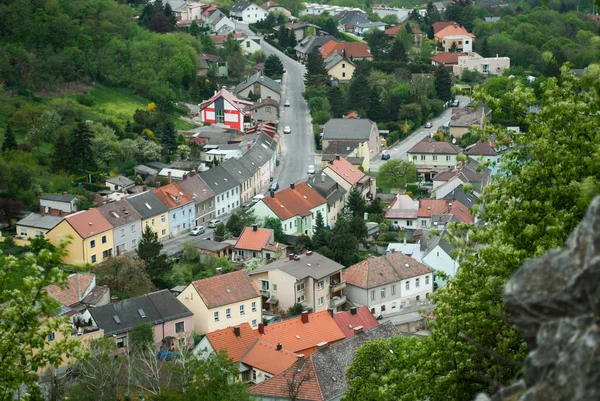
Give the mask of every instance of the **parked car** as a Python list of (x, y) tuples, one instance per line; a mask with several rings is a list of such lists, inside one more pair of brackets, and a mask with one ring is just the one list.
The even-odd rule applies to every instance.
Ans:
[(284, 129), (284, 134), (290, 134), (291, 132), (291, 128), (289, 126), (285, 126)]
[(276, 182), (274, 182), (270, 185), (269, 190), (272, 191), (270, 190), (275, 191), (279, 189), (279, 184)]
[(190, 235), (195, 236), (202, 234), (205, 232), (205, 227), (203, 226), (198, 226), (196, 227), (195, 227), (191, 230)]
[(284, 104), (284, 107), (290, 107), (290, 103), (289, 100), (286, 100)]
[(391, 155), (387, 153), (383, 153), (381, 157), (382, 160), (389, 160), (391, 157)]
[(266, 196), (263, 194), (258, 194), (253, 197), (253, 203), (255, 203), (263, 199)]
[(208, 228), (216, 228), (217, 226), (218, 225), (222, 223), (223, 222), (219, 219), (214, 219), (210, 221), (208, 225)]
[(241, 209), (244, 210), (249, 208), (252, 207), (255, 202), (246, 202), (241, 205)]
[(432, 127), (432, 123), (431, 122), (427, 122), (424, 127), (426, 128), (430, 128)]
[(313, 165), (309, 165), (307, 171), (307, 173), (311, 175), (314, 174), (315, 174), (315, 166)]
[(458, 100), (454, 100), (452, 103), (452, 107), (459, 107), (460, 103), (460, 101)]

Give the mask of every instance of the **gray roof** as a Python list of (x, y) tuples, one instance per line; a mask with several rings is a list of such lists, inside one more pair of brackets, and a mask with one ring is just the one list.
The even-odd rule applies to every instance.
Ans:
[(57, 216), (43, 215), (36, 213), (31, 213), (26, 217), (17, 222), (17, 225), (36, 228), (46, 229), (50, 230), (60, 223), (65, 217)]
[(351, 152), (358, 148), (359, 145), (365, 141), (350, 141), (340, 140), (338, 141), (330, 141), (328, 145), (322, 152), (322, 160), (326, 161), (333, 160), (337, 154), (345, 157)]
[(468, 208), (471, 209), (476, 203), (478, 198), (472, 193), (468, 194), (464, 192), (463, 185), (461, 184), (452, 191), (446, 195), (443, 199), (450, 200), (456, 200), (460, 202)]
[[(334, 53), (325, 59), (325, 67), (327, 71), (328, 71), (344, 59), (344, 57), (335, 51)], [(350, 60), (346, 59), (346, 61), (350, 64), (354, 65)]]
[(126, 198), (126, 201), (130, 203), (143, 219), (145, 219), (164, 213), (168, 211), (168, 207), (151, 191), (147, 191), (140, 194), (134, 195)]
[(256, 83), (259, 83), (272, 90), (278, 93), (282, 91), (279, 83), (272, 79), (267, 76), (263, 75), (261, 72), (257, 72), (257, 73), (249, 77), (237, 85), (235, 89), (235, 93), (237, 94), (250, 86), (252, 86)]
[(300, 260), (289, 260), (289, 258), (283, 258), (262, 267), (256, 269), (248, 273), (250, 275), (278, 269), (298, 279), (303, 279), (307, 277), (311, 277), (317, 280), (328, 276), (336, 272), (344, 269), (344, 266), (326, 257), (315, 252), (309, 255), (305, 254), (299, 255)]
[(372, 126), (376, 123), (368, 119), (353, 119), (335, 118), (330, 120), (324, 125), (323, 136), (323, 140), (359, 140), (368, 141), (370, 138)]
[(383, 27), (387, 26), (387, 24), (378, 21), (374, 22), (369, 21), (368, 23), (360, 23), (355, 25), (356, 27), (363, 28), (368, 28), (384, 26)]
[(156, 175), (158, 174), (158, 170), (155, 169), (144, 165), (138, 165), (134, 167), (134, 172), (139, 173), (141, 173), (155, 176)]
[(324, 348), (311, 356), (315, 369), (322, 394), (324, 400), (330, 400), (343, 395), (349, 387), (346, 377), (346, 373), (352, 362), (355, 354), (358, 349), (367, 342), (378, 340), (388, 340), (398, 335), (396, 328), (392, 322), (388, 321), (347, 339)]
[(454, 247), (450, 244), (451, 238), (449, 233), (445, 230), (440, 233), (431, 239), (429, 243), (426, 251), (423, 256), (424, 259), (427, 255), (431, 252), (439, 245), (447, 254), (451, 256), (451, 252), (453, 251)]
[(170, 167), (166, 164), (161, 162), (155, 161), (154, 162), (150, 162), (144, 163), (148, 166), (160, 170), (164, 168), (167, 168)]
[(131, 204), (125, 199), (108, 203), (97, 208), (98, 210), (109, 222), (114, 228), (131, 223), (137, 220), (141, 220), (141, 216)]
[(452, 108), (452, 114), (451, 119), (449, 125), (451, 127), (469, 127), (473, 125), (477, 125), (481, 123), (485, 115), (485, 111), (483, 107), (476, 108), (468, 107), (462, 108)]
[(238, 137), (244, 135), (242, 132), (234, 129), (223, 128), (215, 125), (200, 127), (187, 131), (193, 134), (192, 137), (197, 138), (207, 138), (205, 145), (212, 145), (227, 144), (233, 139)]
[(257, 169), (250, 171), (237, 159), (232, 158), (225, 161), (222, 165), (234, 178), (240, 184), (244, 183), (248, 179), (253, 176)]
[(195, 175), (179, 182), (179, 184), (187, 194), (191, 196), (194, 200), (195, 204), (200, 204), (212, 198), (214, 198), (215, 194), (206, 184), (199, 176)]
[(113, 177), (106, 180), (106, 182), (111, 184), (120, 186), (126, 188), (130, 186), (134, 186), (135, 182), (132, 180), (124, 176), (120, 175), (119, 176)]
[[(110, 336), (125, 333), (131, 331), (134, 326), (141, 322), (149, 322), (155, 325), (193, 315), (191, 311), (180, 302), (170, 291), (165, 289), (161, 291), (151, 293), (138, 297), (125, 300), (95, 308), (90, 308), (89, 311), (93, 319), (100, 328), (104, 329), (105, 336)], [(144, 314), (145, 318), (141, 316), (140, 312)]]
[(301, 53), (308, 54), (312, 53), (316, 47), (320, 47), (331, 40), (337, 41), (333, 36), (327, 35), (321, 36), (307, 36), (299, 43), (293, 49)]
[[(331, 178), (327, 174), (323, 173), (321, 169), (315, 173), (312, 177), (309, 177), (306, 181), (307, 184), (316, 191), (329, 202), (336, 202), (344, 197), (347, 191)], [(323, 216), (324, 220), (326, 219), (326, 216)]]
[(269, 150), (265, 149), (261, 146), (254, 146), (244, 154), (241, 158), (237, 159), (245, 168), (251, 171), (255, 172), (268, 162), (269, 158), (270, 160)]
[(199, 174), (200, 177), (213, 192), (217, 195), (236, 187), (239, 186), (238, 180), (229, 173), (225, 167), (221, 164)]
[(231, 246), (230, 244), (226, 243), (219, 242), (208, 239), (198, 242), (196, 245), (197, 249), (204, 250), (212, 252), (218, 252)]
[(229, 8), (230, 12), (240, 12), (244, 10), (248, 7), (252, 5), (253, 3), (245, 1), (238, 1)]
[(350, 10), (346, 11), (343, 11), (336, 15), (335, 17), (340, 25), (356, 25), (370, 22), (368, 14), (363, 11), (355, 10)]
[(70, 202), (77, 197), (70, 195), (46, 194), (44, 194), (40, 199), (42, 200), (46, 200), (62, 202)]

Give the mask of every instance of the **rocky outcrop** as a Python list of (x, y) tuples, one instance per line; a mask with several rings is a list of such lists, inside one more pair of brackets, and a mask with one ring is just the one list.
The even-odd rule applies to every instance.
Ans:
[(565, 248), (549, 252), (540, 258), (529, 261), (523, 265), (506, 286), (504, 296), (506, 306), (529, 346), (530, 352), (523, 366), (524, 379), (502, 390), (490, 398), (481, 394), (475, 401), (581, 401), (600, 400), (600, 196), (594, 200), (581, 224), (570, 237)]

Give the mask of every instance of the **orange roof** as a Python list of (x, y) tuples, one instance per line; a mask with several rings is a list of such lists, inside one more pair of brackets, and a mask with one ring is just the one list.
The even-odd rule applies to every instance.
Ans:
[(436, 33), (435, 32), (435, 37), (439, 38), (443, 38), (449, 36), (468, 36), (475, 39), (475, 35), (470, 33), (462, 26), (457, 23), (451, 25), (447, 26)]
[(95, 208), (65, 216), (65, 221), (67, 221), (80, 236), (81, 238), (85, 239), (98, 234), (112, 229), (113, 227), (103, 215)]
[(164, 204), (170, 209), (172, 209), (193, 202), (193, 198), (184, 192), (183, 188), (179, 185), (175, 183), (171, 183), (162, 187), (151, 190), (160, 200)]
[[(285, 371), (275, 376), (268, 380), (262, 382), (249, 388), (249, 393), (265, 396), (276, 397), (284, 399), (289, 399), (288, 385), (295, 379), (298, 383), (302, 381), (302, 385), (298, 389), (297, 399), (305, 401), (323, 401), (323, 398), (315, 368), (311, 358), (308, 358), (303, 361), (299, 361)], [(302, 366), (301, 371), (298, 372), (300, 366)]]
[[(368, 58), (373, 56), (370, 52), (370, 48), (367, 43), (357, 42), (336, 42), (330, 50), (321, 52), (322, 56), (326, 59), (335, 52), (343, 56), (350, 58)], [(331, 41), (325, 44), (328, 45)], [(329, 49), (330, 45), (326, 47)]]
[(302, 323), (302, 316), (266, 326), (264, 326), (264, 335), (259, 334), (259, 338), (273, 344), (281, 343), (283, 347), (297, 353), (311, 348), (322, 342), (333, 343), (346, 338), (327, 311), (322, 311), (316, 313), (308, 314), (308, 323)]
[(219, 275), (201, 280), (195, 281), (192, 284), (202, 299), (206, 306), (210, 309), (229, 304), (240, 302), (262, 296), (244, 269), (235, 272)]
[(449, 52), (443, 52), (445, 53), (440, 53), (430, 58), (433, 61), (437, 62), (437, 63), (446, 65), (447, 64), (458, 64), (458, 57), (467, 55), (466, 53), (462, 53), (456, 52), (455, 53)]
[(440, 31), (449, 26), (456, 24), (456, 22), (454, 21), (440, 21), (432, 24), (433, 29), (434, 31), (434, 35), (438, 33)]
[(463, 204), (457, 200), (437, 199), (423, 199), (419, 201), (418, 218), (426, 218), (430, 217), (434, 214), (451, 214), (457, 217), (461, 222), (469, 224), (475, 222), (468, 208)]
[(353, 112), (348, 113), (344, 118), (349, 119), (357, 119), (359, 117), (358, 113), (357, 113), (353, 111)]
[(286, 220), (295, 216), (301, 216), (303, 217), (311, 215), (311, 209), (326, 203), (327, 201), (305, 183), (300, 183), (295, 185), (295, 189), (287, 188), (275, 193), (271, 196), (269, 195), (261, 200), (268, 206), (279, 219)]
[(238, 326), (240, 330), (240, 335), (238, 338), (234, 332), (234, 327), (230, 327), (205, 334), (215, 351), (225, 350), (234, 363), (240, 361), (248, 351), (257, 341), (257, 336), (248, 323), (243, 323)]
[(243, 250), (262, 251), (273, 239), (273, 229), (258, 228), (254, 231), (253, 227), (246, 227), (241, 234), (236, 243), (234, 248)]
[(66, 287), (64, 289), (54, 284), (44, 287), (46, 291), (54, 296), (58, 302), (65, 306), (70, 306), (79, 302), (83, 299), (83, 295), (94, 279), (94, 275), (86, 273), (77, 273), (72, 275), (68, 278)]
[(333, 51), (336, 46), (336, 45), (338, 42), (334, 40), (330, 40), (323, 45), (321, 46), (320, 51), (323, 56), (323, 58), (327, 58), (325, 56), (325, 54), (329, 54)]
[(343, 333), (348, 338), (354, 336), (354, 328), (362, 326), (364, 332), (365, 331), (379, 324), (367, 306), (363, 306), (358, 308), (354, 308), (356, 314), (352, 314), (352, 310), (335, 313), (334, 312), (333, 319)]
[(384, 33), (390, 36), (395, 37), (400, 30), (404, 28), (403, 25), (399, 25), (388, 28), (384, 32)]
[(335, 159), (326, 167), (336, 172), (339, 176), (352, 185), (354, 185), (361, 179), (365, 176), (365, 174), (341, 156), (339, 159)]
[(277, 350), (277, 346), (258, 339), (258, 341), (251, 348), (242, 360), (243, 363), (271, 374), (276, 375), (284, 371), (294, 364), (298, 360), (298, 356), (294, 353), (284, 348)]

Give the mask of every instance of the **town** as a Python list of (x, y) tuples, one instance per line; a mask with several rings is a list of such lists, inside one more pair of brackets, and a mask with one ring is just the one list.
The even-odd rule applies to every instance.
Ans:
[(378, 4), (360, 1), (302, 2), (297, 1), (62, 0), (1, 5), (0, 20), (0, 349), (0, 400), (296, 401), (433, 400), (591, 400), (600, 392), (597, 376), (598, 346), (595, 249), (600, 188), (600, 18), (597, 4), (567, 1), (457, 0), (446, 2), (394, 1)]

